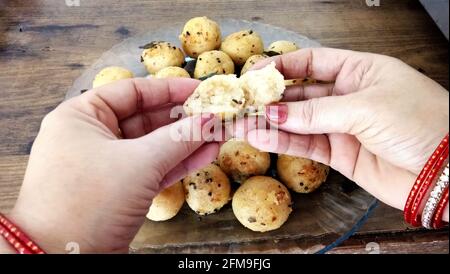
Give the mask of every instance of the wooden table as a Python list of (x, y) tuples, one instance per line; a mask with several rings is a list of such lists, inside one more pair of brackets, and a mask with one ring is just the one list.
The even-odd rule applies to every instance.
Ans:
[[(395, 56), (426, 74), (448, 89), (449, 85), (448, 43), (418, 1), (400, 0), (381, 0), (380, 7), (368, 7), (365, 0), (318, 1), (314, 0), (295, 1), (289, 0), (265, 1), (256, 0), (240, 1), (234, 0), (220, 1), (214, 0), (170, 1), (114, 0), (80, 1), (80, 6), (67, 6), (65, 0), (10, 0), (0, 0), (0, 203), (0, 211), (7, 212), (12, 208), (19, 190), (33, 140), (37, 134), (42, 117), (60, 103), (72, 82), (105, 51), (130, 36), (176, 22), (181, 23), (194, 16), (205, 15), (214, 18), (236, 18), (258, 21), (275, 25), (298, 32), (318, 41), (326, 46), (373, 52)], [(449, 253), (448, 230), (436, 232), (410, 229), (403, 222), (399, 211), (381, 205), (367, 223), (357, 234), (329, 253), (366, 253), (366, 243), (377, 242), (381, 252), (397, 253), (410, 252)], [(277, 251), (295, 252), (302, 248), (298, 242), (280, 242)], [(237, 251), (261, 252), (272, 251), (273, 245), (242, 246)]]

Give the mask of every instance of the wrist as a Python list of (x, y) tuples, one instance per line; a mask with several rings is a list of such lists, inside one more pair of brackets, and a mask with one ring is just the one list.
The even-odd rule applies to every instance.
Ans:
[(54, 225), (50, 222), (42, 221), (38, 216), (34, 216), (31, 214), (27, 214), (15, 208), (6, 216), (9, 220), (19, 227), (28, 237), (42, 248), (46, 253), (51, 254), (60, 254), (67, 253), (66, 250), (67, 241), (66, 241), (64, 236), (64, 232), (58, 229), (58, 227)]

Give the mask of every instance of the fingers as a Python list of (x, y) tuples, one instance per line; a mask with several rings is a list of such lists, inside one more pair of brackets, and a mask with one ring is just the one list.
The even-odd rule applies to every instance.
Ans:
[(188, 117), (171, 124), (161, 127), (146, 135), (133, 140), (138, 143), (149, 149), (152, 149), (151, 153), (153, 159), (157, 159), (155, 168), (164, 176), (195, 151), (204, 144), (211, 134), (209, 131), (203, 131), (208, 127), (210, 123), (214, 123), (215, 119), (214, 116), (207, 114), (200, 115), (202, 116)]
[(247, 137), (248, 142), (253, 146), (261, 150), (274, 153), (291, 155), (311, 159), (328, 165), (330, 162), (330, 147), (328, 139), (326, 135), (300, 135), (292, 134), (274, 129), (269, 130), (263, 129), (249, 131)]
[(182, 104), (197, 86), (200, 82), (194, 79), (178, 78), (173, 78), (169, 80), (165, 79), (156, 79), (135, 78), (120, 81), (94, 89), (90, 95), (100, 97), (105, 103), (115, 114), (118, 120), (126, 118), (139, 111), (145, 111), (169, 103)]
[(363, 122), (366, 117), (365, 108), (360, 106), (359, 101), (356, 94), (351, 94), (342, 96), (330, 96), (310, 99), (305, 101), (282, 103), (271, 105), (266, 107), (266, 117), (271, 124), (277, 126), (281, 129), (288, 132), (300, 134), (344, 133), (355, 134), (361, 131), (364, 124)]
[(212, 162), (216, 159), (219, 152), (219, 145), (216, 143), (207, 143), (202, 146), (187, 158), (180, 163), (167, 173), (160, 185), (161, 189), (165, 188), (187, 176), (188, 174), (204, 167)]
[(350, 60), (361, 53), (351, 51), (327, 48), (306, 48), (293, 52), (262, 60), (250, 69), (259, 69), (274, 61), (276, 64), (276, 68), (288, 79), (311, 77), (317, 80), (328, 81), (335, 81), (346, 61)]
[(104, 124), (112, 132), (117, 132), (118, 122), (130, 117), (137, 113), (148, 112), (146, 111), (157, 109), (163, 105), (170, 104), (182, 104), (190, 95), (197, 86), (200, 81), (192, 79), (181, 78), (163, 79), (154, 79), (137, 78), (118, 81), (92, 90), (68, 102), (79, 111), (90, 116)]
[(253, 146), (261, 150), (281, 154), (285, 154), (310, 159), (330, 166), (341, 173), (348, 178), (353, 179), (355, 164), (357, 160), (360, 147), (359, 141), (353, 136), (345, 134), (332, 134), (326, 135), (322, 134), (312, 135), (301, 135), (293, 134), (277, 130), (263, 130), (253, 130), (248, 133), (247, 140)]
[(282, 102), (290, 102), (306, 100), (320, 97), (329, 96), (333, 95), (334, 88), (334, 84), (313, 84), (315, 85), (297, 86), (293, 86), (287, 87), (284, 92)]
[(147, 134), (160, 127), (167, 125), (176, 121), (178, 117), (171, 117), (171, 110), (175, 106), (171, 105), (161, 109), (152, 111), (146, 112), (137, 113), (125, 119), (120, 122), (120, 127), (122, 132), (122, 136), (127, 139), (139, 138)]

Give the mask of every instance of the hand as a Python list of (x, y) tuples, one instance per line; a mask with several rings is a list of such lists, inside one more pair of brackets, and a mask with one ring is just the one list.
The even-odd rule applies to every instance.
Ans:
[[(282, 131), (275, 130), (258, 129), (248, 132), (248, 139), (251, 144), (259, 149), (309, 158), (327, 164), (358, 184), (383, 202), (400, 209), (403, 208), (410, 190), (418, 174), (431, 154), (449, 130), (449, 94), (444, 88), (399, 60), (390, 57), (372, 54), (333, 49), (319, 48), (306, 49), (264, 60), (251, 69), (259, 69), (273, 60), (286, 79), (309, 77), (325, 81), (335, 81), (335, 84), (320, 84), (303, 87), (289, 87), (286, 91), (284, 100), (289, 102), (267, 107), (266, 113), (267, 120)], [(278, 137), (278, 143), (268, 141)], [(448, 219), (448, 208), (445, 219)]]
[[(206, 144), (204, 140), (192, 141), (181, 141), (171, 138), (173, 133), (187, 132), (198, 129), (212, 118), (208, 115), (200, 117), (190, 117), (176, 121), (168, 116), (172, 107), (183, 103), (196, 87), (200, 81), (188, 79), (159, 80), (155, 79), (134, 79), (121, 81), (91, 91), (63, 103), (46, 116), (33, 146), (24, 180), (17, 202), (9, 217), (46, 251), (63, 253), (67, 243), (74, 242), (79, 244), (81, 252), (127, 252), (129, 244), (142, 224), (154, 196), (163, 188), (185, 176), (188, 172), (202, 167), (216, 159), (218, 151), (218, 144)], [(121, 133), (125, 139), (119, 138)]]

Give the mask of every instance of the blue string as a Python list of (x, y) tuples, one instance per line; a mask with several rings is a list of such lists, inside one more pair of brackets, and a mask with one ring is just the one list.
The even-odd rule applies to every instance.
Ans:
[(366, 212), (356, 223), (349, 231), (340, 237), (335, 241), (331, 244), (316, 252), (316, 254), (324, 254), (334, 248), (338, 246), (353, 235), (356, 231), (358, 231), (371, 215), (372, 214), (374, 209), (379, 205), (378, 200), (374, 200), (367, 210)]

